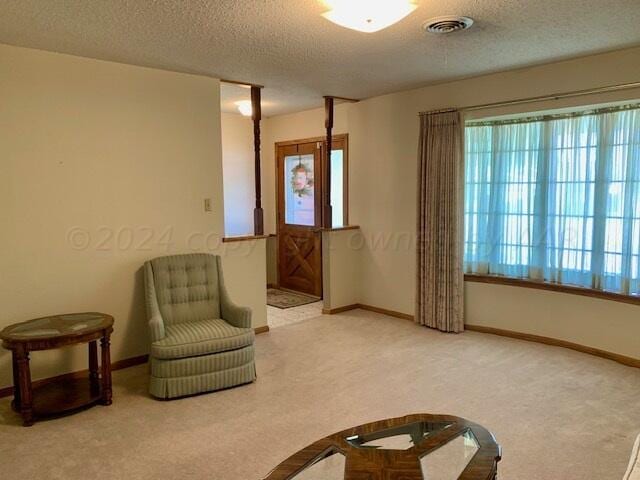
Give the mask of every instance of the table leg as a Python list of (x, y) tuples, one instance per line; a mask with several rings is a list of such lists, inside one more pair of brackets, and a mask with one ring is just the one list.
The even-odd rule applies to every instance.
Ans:
[(111, 374), (110, 351), (110, 334), (106, 333), (101, 339), (101, 352), (102, 356), (101, 360), (102, 378), (102, 401), (103, 405), (110, 405), (112, 402), (112, 389)]
[(15, 411), (20, 412), (20, 407), (21, 403), (20, 398), (20, 385), (19, 378), (18, 359), (16, 351), (12, 349), (12, 358), (13, 380), (13, 390), (14, 398), (12, 406)]
[(88, 343), (89, 366), (89, 376), (92, 394), (96, 395), (100, 388), (99, 383), (98, 363), (97, 348), (97, 341), (92, 341)]
[(23, 418), (23, 422), (24, 426), (29, 426), (33, 425), (32, 394), (32, 388), (29, 361), (29, 352), (22, 346), (18, 346), (16, 350), (15, 349), (18, 376), (20, 403), (20, 413)]

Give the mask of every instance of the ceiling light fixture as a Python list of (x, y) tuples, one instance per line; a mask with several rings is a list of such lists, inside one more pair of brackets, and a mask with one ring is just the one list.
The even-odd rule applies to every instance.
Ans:
[(243, 101), (239, 101), (235, 102), (235, 104), (242, 115), (247, 117), (252, 116), (252, 102), (249, 100), (241, 100)]
[(325, 4), (330, 10), (321, 15), (329, 20), (341, 26), (355, 30), (368, 33), (376, 32), (385, 28), (398, 22), (414, 11), (418, 7), (413, 0), (324, 0)]

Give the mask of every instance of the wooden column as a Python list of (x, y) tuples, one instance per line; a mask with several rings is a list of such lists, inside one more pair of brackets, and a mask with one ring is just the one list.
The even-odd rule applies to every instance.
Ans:
[(264, 216), (261, 204), (261, 147), (260, 132), (261, 110), (261, 87), (257, 86), (251, 86), (252, 118), (253, 122), (254, 142), (255, 170), (255, 197), (254, 220), (254, 235), (264, 235)]
[(331, 162), (332, 140), (332, 132), (334, 121), (334, 97), (326, 96), (325, 99), (325, 117), (326, 139), (326, 146), (324, 180), (325, 180), (324, 184), (323, 217), (323, 228), (332, 228), (331, 184)]

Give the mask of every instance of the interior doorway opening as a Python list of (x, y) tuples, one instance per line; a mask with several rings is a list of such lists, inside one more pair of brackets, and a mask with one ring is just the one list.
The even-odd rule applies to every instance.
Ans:
[(332, 136), (331, 175), (330, 183), (325, 180), (326, 139), (322, 137), (275, 143), (276, 172), (276, 236), (270, 240), (268, 247), (272, 271), (269, 278), (268, 304), (276, 307), (276, 296), (283, 298), (289, 294), (291, 303), (299, 303), (282, 309), (312, 305), (323, 298), (323, 267), (322, 250), (323, 214), (322, 201), (327, 183), (331, 184), (331, 223), (334, 229), (348, 225), (348, 134)]

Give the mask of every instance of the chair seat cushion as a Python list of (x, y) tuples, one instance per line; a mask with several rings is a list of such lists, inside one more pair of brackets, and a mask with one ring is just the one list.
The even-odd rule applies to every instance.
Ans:
[(153, 377), (164, 378), (172, 378), (185, 377), (223, 371), (240, 367), (254, 362), (254, 346), (250, 345), (239, 349), (207, 355), (202, 355), (193, 357), (173, 359), (161, 359), (152, 357), (150, 360), (151, 374)]
[(255, 336), (254, 331), (250, 328), (238, 328), (229, 324), (222, 319), (212, 319), (199, 321), (179, 323), (165, 327), (165, 337), (151, 345), (151, 355), (156, 358), (169, 359), (184, 358), (221, 352), (238, 349), (253, 344)]

